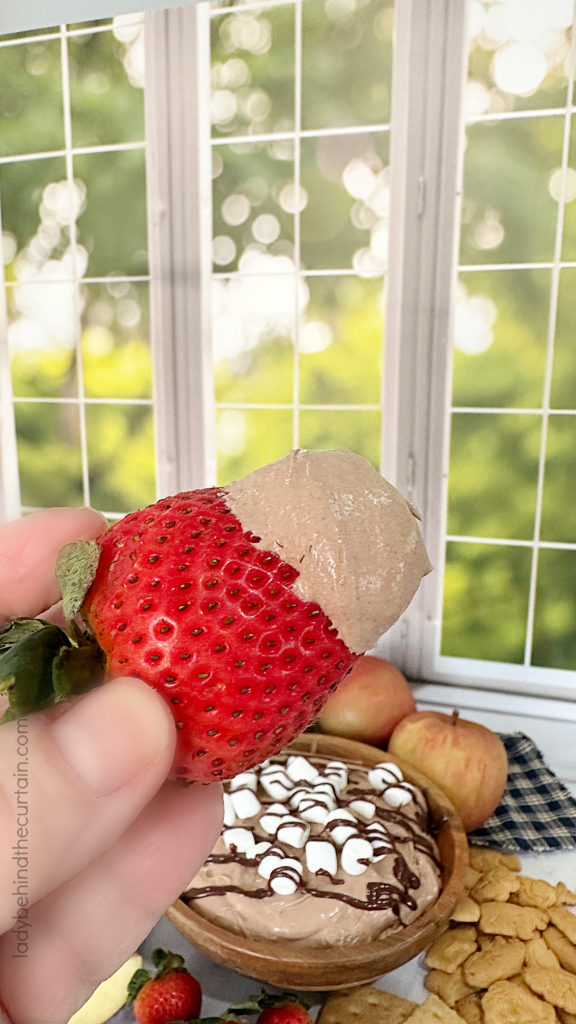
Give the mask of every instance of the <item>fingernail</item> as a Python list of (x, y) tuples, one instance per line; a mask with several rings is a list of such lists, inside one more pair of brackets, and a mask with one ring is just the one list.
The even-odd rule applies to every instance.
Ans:
[(62, 755), (79, 778), (98, 797), (109, 795), (124, 785), (149, 766), (161, 758), (167, 758), (167, 771), (171, 761), (174, 745), (174, 729), (169, 712), (158, 695), (141, 681), (132, 679), (117, 679), (93, 691), (73, 706), (52, 724), (53, 738)]

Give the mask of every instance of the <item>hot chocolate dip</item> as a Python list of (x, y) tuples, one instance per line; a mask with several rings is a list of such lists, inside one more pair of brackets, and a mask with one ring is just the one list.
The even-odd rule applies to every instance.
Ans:
[(252, 938), (271, 939), (319, 947), (368, 942), (404, 927), (425, 912), (440, 893), (440, 870), (438, 850), (429, 830), (429, 812), (423, 792), (405, 780), (396, 763), (384, 761), (370, 770), (359, 763), (330, 760), (319, 755), (279, 755), (226, 783), (224, 828), (213, 851), (182, 897), (197, 913), (228, 930)]

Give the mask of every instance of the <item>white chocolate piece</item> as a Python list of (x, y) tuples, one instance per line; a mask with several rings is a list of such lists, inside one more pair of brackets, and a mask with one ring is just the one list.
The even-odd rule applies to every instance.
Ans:
[(240, 789), (246, 788), (255, 793), (257, 791), (258, 779), (255, 771), (247, 771), (239, 774), (229, 781), (229, 792), (232, 793)]
[(328, 872), (331, 875), (335, 875), (337, 871), (337, 859), (336, 852), (333, 846), (329, 841), (318, 839), (311, 839), (307, 842), (305, 850), (306, 866), (311, 873), (315, 873), (321, 870)]
[(400, 786), (391, 786), (384, 791), (383, 798), (386, 804), (392, 808), (398, 808), (406, 805), (413, 800), (413, 794), (406, 789)]
[(286, 766), (286, 770), (290, 778), (295, 782), (301, 782), (302, 780), (313, 781), (319, 774), (318, 769), (309, 761), (305, 757), (298, 755), (293, 755), (288, 758)]
[(231, 793), (230, 797), (233, 809), (237, 817), (242, 820), (248, 819), (256, 816), (261, 809), (261, 804), (255, 792), (248, 789), (242, 789)]
[(269, 879), (272, 872), (285, 857), (284, 852), (277, 847), (272, 846), (266, 854), (260, 861), (257, 866), (257, 871), (260, 876), (266, 879)]
[(230, 796), (227, 792), (223, 792), (223, 803), (224, 809), (223, 824), (228, 827), (234, 825), (236, 819), (236, 815), (233, 808)]
[(269, 887), (278, 894), (283, 895), (290, 895), (296, 892), (302, 876), (302, 866), (299, 861), (291, 858), (285, 858), (277, 863), (270, 875), (269, 882)]
[(297, 817), (287, 816), (280, 821), (276, 831), (276, 839), (281, 842), (299, 849), (303, 847), (306, 843), (310, 834), (310, 827)]
[(374, 818), (376, 810), (375, 805), (367, 800), (360, 799), (352, 801), (349, 805), (350, 810), (359, 818), (363, 821), (368, 822)]
[(342, 849), (340, 859), (343, 871), (351, 875), (360, 875), (366, 870), (373, 857), (372, 844), (365, 839), (360, 837), (352, 837), (346, 841)]
[(243, 853), (249, 849), (254, 845), (254, 837), (252, 832), (248, 829), (238, 827), (234, 828), (225, 828), (222, 833), (223, 841), (229, 851), (233, 845), (239, 853)]

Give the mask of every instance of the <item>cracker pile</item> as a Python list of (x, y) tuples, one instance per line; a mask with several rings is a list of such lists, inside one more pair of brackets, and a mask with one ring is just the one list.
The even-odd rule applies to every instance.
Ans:
[(425, 958), (429, 971), (424, 982), (431, 995), (420, 1005), (368, 986), (333, 995), (322, 1009), (317, 1024), (560, 1024), (576, 1024), (576, 917), (565, 905), (576, 905), (576, 896), (563, 883), (553, 886), (545, 881), (521, 876), (519, 858), (487, 849), (471, 848), (465, 895), (456, 904), (449, 927), (428, 949)]

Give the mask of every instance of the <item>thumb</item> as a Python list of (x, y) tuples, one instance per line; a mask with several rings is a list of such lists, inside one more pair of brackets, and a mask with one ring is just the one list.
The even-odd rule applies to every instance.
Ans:
[(110, 682), (68, 705), (62, 714), (61, 706), (49, 712), (37, 714), (0, 726), (0, 934), (9, 928), (19, 907), (33, 903), (73, 876), (115, 843), (161, 786), (172, 764), (175, 746), (175, 728), (169, 710), (156, 692), (137, 679), (123, 679)]

